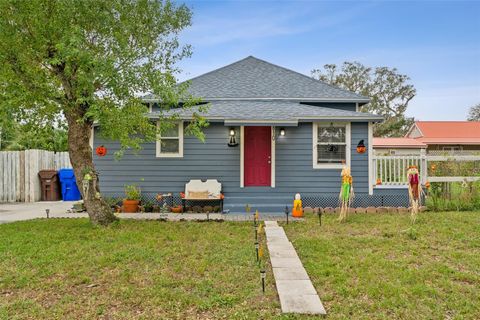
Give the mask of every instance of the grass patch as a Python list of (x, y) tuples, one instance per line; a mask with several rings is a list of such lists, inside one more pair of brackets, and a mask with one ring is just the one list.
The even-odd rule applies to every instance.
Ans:
[(205, 223), (183, 222), (172, 223), (151, 221), (122, 221), (108, 228), (95, 228), (85, 219), (49, 219), (0, 225), (0, 319), (227, 319), (255, 319), (288, 318), (282, 317), (271, 272), (267, 279), (267, 292), (264, 296), (261, 291), (259, 269), (254, 260), (253, 231), (250, 223)]
[(390, 214), (367, 214), (351, 215), (347, 223), (341, 224), (336, 221), (337, 215), (328, 215), (323, 217), (323, 224), (320, 228), (317, 216), (308, 216), (305, 223), (291, 223), (284, 226), (317, 290), (327, 311), (329, 319), (480, 319), (480, 212), (443, 212), (441, 213), (420, 213), (415, 225), (411, 227), (408, 215)]

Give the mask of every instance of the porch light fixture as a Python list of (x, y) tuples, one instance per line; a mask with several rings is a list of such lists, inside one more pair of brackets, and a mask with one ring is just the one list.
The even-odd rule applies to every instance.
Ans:
[(285, 136), (285, 130), (286, 129), (282, 128), (280, 130), (280, 136)]
[(238, 145), (238, 142), (236, 140), (236, 132), (234, 128), (230, 128), (229, 131), (229, 141), (228, 146), (230, 147), (234, 147)]

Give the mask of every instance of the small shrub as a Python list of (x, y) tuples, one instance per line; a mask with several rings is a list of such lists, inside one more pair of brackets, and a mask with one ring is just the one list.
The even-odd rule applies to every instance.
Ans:
[(443, 211), (469, 211), (480, 210), (480, 182), (451, 183), (432, 183), (426, 202), (427, 206), (429, 210), (438, 212)]
[(125, 189), (126, 200), (141, 200), (141, 192), (140, 187), (139, 187), (136, 185), (125, 185), (124, 189)]

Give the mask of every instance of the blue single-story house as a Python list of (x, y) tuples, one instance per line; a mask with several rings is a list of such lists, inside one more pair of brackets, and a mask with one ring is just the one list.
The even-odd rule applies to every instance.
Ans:
[[(192, 179), (216, 179), (221, 183), (224, 196), (224, 209), (230, 212), (244, 212), (246, 204), (262, 212), (284, 212), (286, 206), (291, 206), (295, 194), (300, 192), (305, 206), (337, 206), (341, 181), (340, 174), (343, 161), (351, 167), (356, 198), (354, 206), (400, 205), (405, 203), (387, 203), (390, 191), (393, 200), (398, 198), (394, 191), (373, 189), (375, 183), (372, 173), (372, 127), (375, 122), (382, 121), (382, 116), (359, 112), (360, 107), (369, 102), (369, 98), (333, 86), (296, 72), (250, 56), (244, 59), (194, 78), (190, 80), (189, 93), (209, 103), (209, 108), (203, 114), (211, 124), (205, 129), (206, 139), (204, 143), (192, 136), (184, 136), (183, 127), (191, 118), (193, 110), (182, 111), (177, 126), (164, 135), (155, 143), (146, 143), (139, 154), (127, 153), (118, 161), (114, 160), (113, 153), (120, 148), (117, 142), (104, 140), (99, 133), (100, 128), (94, 128), (93, 148), (103, 145), (109, 149), (106, 157), (94, 157), (95, 165), (99, 173), (101, 191), (106, 196), (123, 196), (124, 184), (136, 184), (141, 187), (143, 195), (152, 199), (159, 193), (173, 193), (176, 198), (185, 190), (185, 184)], [(153, 120), (159, 116), (158, 101), (151, 95), (144, 98), (150, 109), (149, 117)], [(366, 147), (366, 153), (357, 153), (357, 145), (362, 142)]]

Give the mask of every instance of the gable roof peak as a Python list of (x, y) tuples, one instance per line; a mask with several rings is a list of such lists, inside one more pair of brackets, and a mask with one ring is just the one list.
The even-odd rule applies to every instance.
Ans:
[(336, 87), (303, 74), (250, 55), (247, 57), (188, 80), (190, 84), (189, 90), (192, 95), (208, 100), (229, 99), (288, 99), (308, 101), (323, 101), (368, 102), (369, 99), (358, 94)]

